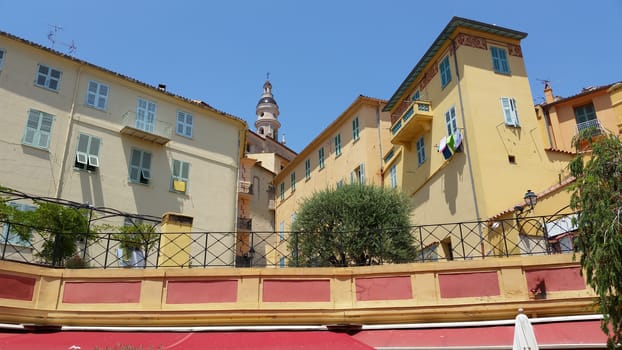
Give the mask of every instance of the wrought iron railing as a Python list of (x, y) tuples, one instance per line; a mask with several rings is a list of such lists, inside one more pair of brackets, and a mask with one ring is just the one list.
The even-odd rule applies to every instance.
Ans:
[[(21, 225), (3, 220), (0, 235), (0, 259), (54, 267), (93, 268), (145, 268), (172, 267), (196, 268), (217, 267), (272, 267), (301, 266), (298, 244), (306, 233), (296, 232), (247, 232), (243, 241), (237, 232), (198, 232), (145, 234), (146, 239), (139, 242), (138, 246), (129, 250), (125, 248), (115, 232), (85, 233), (81, 232), (53, 234), (32, 228), (33, 232), (29, 240), (20, 239), (11, 234), (13, 225)], [(416, 256), (411, 262), (425, 262), (447, 260), (468, 260), (527, 255), (542, 255), (575, 252), (574, 239), (576, 235), (575, 219), (577, 214), (558, 214), (550, 216), (527, 217), (492, 221), (479, 221), (407, 227), (413, 237)], [(75, 241), (75, 254), (68, 258), (58, 260), (54, 255), (58, 237)], [(385, 230), (375, 230), (371, 240), (392, 240), (391, 233), (397, 229)], [(381, 259), (371, 260), (364, 264), (384, 264), (381, 251)], [(353, 232), (336, 232), (332, 234), (352, 236)], [(322, 262), (312, 266), (330, 266)], [(383, 248), (385, 242), (376, 242)], [(350, 266), (354, 264), (347, 262), (343, 266)]]

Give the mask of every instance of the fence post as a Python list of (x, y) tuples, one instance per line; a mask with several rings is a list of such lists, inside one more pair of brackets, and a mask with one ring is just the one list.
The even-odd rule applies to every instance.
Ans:
[(420, 244), (420, 248), (422, 260), (422, 262), (425, 262), (425, 257), (424, 246), (422, 234), (422, 226), (417, 227), (419, 228)]
[(59, 238), (62, 233), (54, 233), (54, 243), (52, 257), (52, 267), (56, 267), (58, 262), (60, 250), (60, 243), (61, 245), (60, 238)]
[[(110, 253), (110, 242), (111, 234), (109, 231), (107, 234), (106, 251), (106, 253), (104, 257), (104, 269), (108, 268), (107, 262), (108, 260), (108, 256)], [(116, 254), (115, 255), (116, 257)]]
[(460, 240), (461, 245), (463, 254), (462, 253), (463, 259), (464, 260), (466, 260), (466, 253), (464, 245), (464, 239), (463, 235), (462, 224), (459, 224)]
[(298, 266), (299, 268), (299, 254), (298, 249), (299, 251), (298, 242), (298, 232), (294, 232), (294, 246), (295, 248), (293, 253), (294, 255), (294, 260), (297, 268)]
[(5, 256), (6, 248), (8, 244), (9, 235), (10, 231), (10, 223), (8, 222), (3, 223), (7, 225), (6, 235), (5, 236), (3, 248), (2, 255), (2, 260), (4, 260)]

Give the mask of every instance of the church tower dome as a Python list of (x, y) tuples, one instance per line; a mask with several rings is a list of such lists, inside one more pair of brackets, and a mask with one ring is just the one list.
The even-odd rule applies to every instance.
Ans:
[(270, 83), (269, 76), (263, 86), (263, 92), (256, 106), (256, 113), (257, 117), (255, 124), (256, 132), (263, 137), (269, 137), (278, 141), (278, 130), (281, 125), (278, 120), (279, 112), (279, 108), (272, 93), (272, 84)]

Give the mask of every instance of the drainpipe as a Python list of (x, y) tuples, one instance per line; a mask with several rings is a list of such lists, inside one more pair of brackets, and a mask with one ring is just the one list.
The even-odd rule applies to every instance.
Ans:
[(379, 158), (380, 162), (380, 169), (381, 185), (385, 184), (384, 183), (383, 161), (382, 143), (381, 139), (380, 120), (380, 102), (378, 102), (376, 106), (376, 120), (378, 139)]
[(78, 90), (78, 86), (81, 73), (83, 67), (84, 66), (80, 65), (77, 73), (74, 85), (74, 92), (71, 106), (69, 114), (69, 125), (68, 125), (64, 143), (65, 147), (62, 160), (58, 184), (56, 190), (55, 197), (60, 198), (62, 191), (65, 174), (65, 170), (66, 166), (69, 156), (70, 149), (69, 148), (69, 140), (71, 136), (73, 127), (75, 108)]

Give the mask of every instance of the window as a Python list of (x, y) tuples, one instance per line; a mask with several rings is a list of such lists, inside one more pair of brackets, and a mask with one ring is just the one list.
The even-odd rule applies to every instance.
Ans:
[(344, 186), (344, 181), (345, 180), (342, 179), (338, 180), (336, 184), (336, 188), (339, 188)]
[(574, 108), (574, 112), (577, 124), (578, 130), (581, 131), (590, 128), (595, 128), (599, 127), (599, 126), (596, 120), (597, 118), (593, 104), (590, 103), (585, 105)]
[(507, 57), (507, 52), (505, 49), (491, 46), (491, 53), (493, 66), (493, 70), (498, 73), (510, 74), (509, 63)]
[(23, 137), (22, 143), (28, 145), (43, 149), (47, 149), (49, 146), (52, 127), (53, 126), (54, 116), (50, 114), (36, 110), (30, 110), (28, 113), (28, 117), (26, 126)]
[(3, 63), (5, 55), (5, 51), (1, 49), (0, 50), (0, 70), (2, 70)]
[(341, 139), (340, 134), (337, 134), (334, 138), (335, 156), (337, 157), (341, 155)]
[(35, 80), (35, 85), (46, 88), (51, 90), (58, 91), (60, 87), (60, 83), (62, 72), (56, 69), (40, 64), (39, 63)]
[(188, 188), (189, 176), (189, 171), (190, 163), (174, 159), (173, 162), (172, 167), (171, 190), (177, 192), (182, 193), (186, 193)]
[(390, 168), (389, 172), (390, 174), (390, 184), (391, 188), (396, 188), (397, 186), (397, 171), (396, 164), (393, 164)]
[[(2, 231), (0, 233), (0, 244), (4, 245), (5, 243), (9, 245), (24, 247), (30, 247), (31, 245), (27, 239), (23, 239), (17, 232), (10, 228), (10, 223), (3, 223), (2, 227)], [(19, 203), (12, 202), (8, 202), (8, 205), (14, 208), (19, 211), (26, 212), (33, 211), (37, 210), (35, 206)], [(11, 217), (9, 220), (13, 220)], [(15, 221), (19, 221), (17, 218)]]
[(75, 161), (74, 164), (74, 168), (91, 171), (95, 171), (100, 165), (99, 158), (99, 151), (101, 142), (100, 138), (85, 134), (79, 134), (77, 144)]
[(311, 178), (311, 166), (310, 159), (307, 159), (305, 162), (305, 179), (308, 180)]
[(177, 111), (177, 115), (176, 134), (187, 137), (192, 139), (193, 123), (193, 115), (189, 113), (181, 111)]
[(418, 160), (418, 165), (420, 166), (425, 163), (426, 158), (425, 155), (425, 143), (423, 135), (422, 137), (421, 137), (417, 140), (416, 144), (416, 148)]
[(446, 124), (448, 135), (452, 135), (453, 134), (458, 130), (457, 126), (456, 113), (455, 108), (453, 105), (445, 114)]
[(155, 124), (156, 116), (156, 110), (157, 108), (155, 102), (150, 101), (140, 98), (139, 97), (138, 102), (136, 120), (135, 127), (141, 130), (149, 132), (153, 132)]
[(357, 117), (352, 120), (353, 140), (356, 141), (359, 139), (359, 121), (358, 117)]
[(280, 257), (279, 260), (279, 266), (280, 268), (284, 268), (286, 266), (285, 261), (285, 257)]
[(324, 154), (324, 149), (322, 146), (318, 151), (319, 168), (322, 169), (323, 169), (325, 165), (324, 162), (325, 157)]
[(106, 110), (109, 87), (96, 81), (89, 81), (86, 97), (86, 104), (97, 109)]
[(280, 200), (284, 200), (285, 190), (285, 183), (281, 183), (279, 187), (280, 193)]
[(295, 212), (292, 213), (290, 218), (292, 227), (293, 227), (293, 226), (295, 222), (297, 217), (297, 213)]
[(285, 222), (283, 221), (281, 221), (279, 225), (279, 240), (281, 241), (285, 240)]
[(519, 125), (520, 127), (516, 107), (516, 102), (513, 98), (505, 97), (501, 97), (501, 103), (504, 115), (504, 120), (506, 125), (518, 127)]
[(351, 183), (355, 183), (364, 184), (365, 182), (365, 177), (364, 164), (361, 164), (351, 172)]
[(451, 71), (449, 61), (449, 56), (446, 56), (441, 62), (439, 66), (439, 68), (441, 75), (441, 87), (444, 88), (451, 80)]
[(145, 184), (148, 184), (151, 178), (150, 168), (151, 166), (151, 153), (141, 150), (136, 149), (132, 149), (130, 164), (130, 181), (133, 182)]
[(294, 172), (293, 171), (290, 175), (290, 187), (292, 192), (294, 192), (296, 189), (296, 173)]
[(411, 99), (411, 101), (415, 101), (420, 100), (420, 92), (421, 91), (417, 90), (412, 94)]

